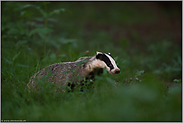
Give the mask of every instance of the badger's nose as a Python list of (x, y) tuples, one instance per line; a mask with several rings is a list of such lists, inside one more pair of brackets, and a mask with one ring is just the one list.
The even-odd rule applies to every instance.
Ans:
[(120, 69), (116, 69), (115, 72), (115, 74), (119, 74), (120, 73)]

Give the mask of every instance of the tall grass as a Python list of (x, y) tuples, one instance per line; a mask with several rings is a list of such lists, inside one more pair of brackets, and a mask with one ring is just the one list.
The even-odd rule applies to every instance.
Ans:
[[(1, 60), (1, 121), (21, 120), (26, 121), (119, 121), (182, 121), (182, 96), (181, 77), (182, 68), (181, 51), (180, 47), (172, 42), (171, 37), (164, 40), (160, 40), (154, 36), (148, 43), (143, 43), (143, 50), (139, 44), (142, 37), (135, 30), (132, 36), (135, 41), (131, 42), (129, 37), (114, 39), (114, 35), (118, 29), (118, 25), (122, 24), (131, 25), (135, 25), (139, 23), (151, 23), (156, 20), (157, 15), (152, 13), (146, 8), (147, 12), (142, 12), (137, 18), (136, 16), (140, 12), (135, 10), (133, 3), (122, 3), (124, 2), (111, 3), (110, 12), (108, 8), (108, 3), (105, 4), (106, 8), (102, 6), (100, 11), (94, 8), (102, 3), (95, 4), (88, 2), (84, 3), (56, 2), (2, 2), (2, 15)], [(106, 52), (110, 52), (115, 59), (117, 64), (121, 70), (120, 75), (111, 75), (105, 71), (102, 76), (98, 76), (94, 84), (94, 89), (87, 90), (83, 92), (77, 91), (68, 93), (56, 92), (46, 86), (38, 91), (31, 91), (27, 89), (27, 84), (31, 76), (48, 65), (60, 62), (70, 61), (74, 61), (83, 56), (93, 56), (97, 51)], [(111, 30), (106, 32), (105, 25), (112, 25)], [(168, 86), (168, 83), (172, 83), (175, 78), (176, 80), (172, 86)], [(96, 27), (101, 24), (104, 27)], [(143, 9), (143, 4), (139, 4)], [(154, 40), (158, 40), (156, 43)]]

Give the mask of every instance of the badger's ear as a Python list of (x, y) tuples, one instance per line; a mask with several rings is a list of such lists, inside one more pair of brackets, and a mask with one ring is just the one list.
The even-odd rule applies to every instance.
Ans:
[(98, 52), (97, 50), (96, 54), (97, 52), (97, 56), (99, 54), (104, 54), (102, 52)]
[(102, 59), (103, 53), (99, 52), (97, 52), (96, 58), (98, 59)]

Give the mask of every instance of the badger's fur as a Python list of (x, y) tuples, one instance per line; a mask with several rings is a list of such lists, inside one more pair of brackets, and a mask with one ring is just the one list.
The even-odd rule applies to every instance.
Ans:
[(120, 70), (117, 66), (113, 58), (110, 53), (105, 53), (97, 52), (97, 54), (95, 56), (91, 57), (82, 57), (77, 60), (74, 62), (66, 62), (53, 64), (41, 70), (31, 77), (30, 81), (27, 85), (29, 89), (31, 88), (35, 88), (37, 82), (38, 84), (39, 80), (40, 79), (44, 77), (46, 78), (45, 81), (47, 82), (51, 82), (55, 84), (59, 87), (63, 87), (65, 85), (73, 85), (71, 86), (77, 85), (78, 82), (82, 82), (87, 79), (89, 78), (94, 79), (95, 75), (96, 74), (100, 75), (98, 74), (102, 73), (104, 67), (110, 74), (117, 74), (121, 71)]

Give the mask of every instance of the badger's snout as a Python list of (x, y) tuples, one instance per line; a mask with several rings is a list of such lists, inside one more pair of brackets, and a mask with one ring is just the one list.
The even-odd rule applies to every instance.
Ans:
[(120, 69), (118, 68), (114, 69), (113, 69), (108, 73), (115, 74), (119, 74), (120, 73)]
[(120, 69), (115, 69), (114, 73), (117, 74), (119, 74), (120, 73)]

